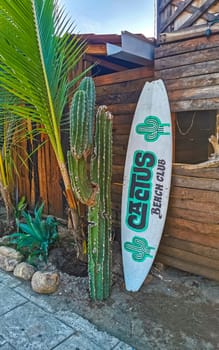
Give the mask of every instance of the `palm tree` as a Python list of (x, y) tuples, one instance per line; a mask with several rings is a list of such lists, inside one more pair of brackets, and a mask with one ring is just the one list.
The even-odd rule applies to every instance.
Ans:
[(22, 101), (20, 104), (12, 104), (4, 105), (10, 112), (22, 119), (29, 120), (36, 123), (39, 127), (39, 131), (47, 134), (53, 148), (62, 177), (65, 188), (65, 192), (71, 216), (73, 227), (75, 232), (77, 231), (78, 219), (78, 213), (77, 204), (72, 189), (61, 143), (61, 128), (63, 112), (65, 106), (69, 95), (70, 90), (73, 86), (82, 76), (85, 72), (80, 76), (76, 76), (72, 81), (68, 81), (69, 72), (75, 69), (84, 52), (85, 45), (79, 41), (78, 37), (65, 33), (71, 33), (74, 28), (65, 14), (63, 8), (59, 7), (58, 0), (3, 0), (0, 5), (0, 23), (1, 27), (0, 36), (0, 86)]
[(6, 96), (6, 95), (1, 88), (0, 93), (0, 192), (5, 206), (7, 217), (8, 225), (12, 218), (13, 212), (13, 205), (12, 194), (14, 185), (13, 176), (13, 164), (12, 149), (13, 137), (16, 127), (16, 122), (15, 118), (11, 115), (7, 115), (7, 111), (3, 111), (1, 108), (1, 103)]
[[(12, 96), (8, 92), (1, 88), (0, 89), (0, 192), (5, 206), (7, 217), (8, 224), (13, 222), (14, 216), (14, 195), (15, 183), (14, 179), (16, 174), (18, 175), (17, 169), (16, 165), (14, 161), (14, 157), (16, 153), (16, 149), (20, 149), (20, 145), (24, 137), (24, 133), (28, 137), (25, 127), (25, 123), (20, 121), (15, 115), (11, 114), (8, 110), (4, 110), (2, 107), (7, 103), (7, 105), (13, 104), (17, 103), (17, 99)], [(18, 156), (22, 164), (25, 165), (25, 160), (19, 154)], [(25, 156), (26, 160), (28, 159), (28, 154), (23, 149), (22, 152)]]

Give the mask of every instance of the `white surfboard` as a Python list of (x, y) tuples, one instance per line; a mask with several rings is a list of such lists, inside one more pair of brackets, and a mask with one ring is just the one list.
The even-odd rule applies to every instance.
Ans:
[(172, 139), (171, 116), (167, 93), (162, 79), (150, 83), (146, 83), (143, 89), (138, 102), (132, 124), (126, 157), (123, 186), (122, 201), (121, 229), (122, 231), (122, 244), (123, 266), (126, 289), (129, 291), (138, 291), (150, 270), (158, 249), (164, 226), (167, 211), (169, 196), (171, 179), (172, 159)]

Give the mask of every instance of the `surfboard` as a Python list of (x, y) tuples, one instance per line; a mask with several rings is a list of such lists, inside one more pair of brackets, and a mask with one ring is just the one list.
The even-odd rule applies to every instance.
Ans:
[(122, 256), (123, 260), (123, 269), (126, 289), (129, 291), (138, 291), (142, 285), (151, 268), (157, 252), (164, 227), (168, 205), (171, 180), (172, 160), (172, 137), (171, 116), (168, 98), (165, 86), (162, 80), (157, 80), (152, 82), (146, 82), (144, 86), (137, 104), (131, 128), (126, 156), (124, 172), (122, 198), (121, 227)]

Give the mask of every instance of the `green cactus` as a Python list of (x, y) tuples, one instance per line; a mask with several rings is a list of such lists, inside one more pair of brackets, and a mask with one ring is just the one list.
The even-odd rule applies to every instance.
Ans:
[(111, 261), (112, 257), (111, 244), (111, 175), (112, 171), (111, 167), (112, 161), (112, 115), (107, 111), (105, 106), (100, 106), (97, 112), (96, 121), (96, 129), (94, 153), (91, 160), (91, 180), (97, 187), (97, 189), (95, 205), (88, 208), (88, 219), (89, 223), (88, 240), (88, 266), (90, 281), (90, 290), (91, 298), (97, 300), (101, 300), (105, 299), (109, 296), (111, 287)]
[(87, 170), (87, 157), (92, 153), (93, 125), (94, 117), (95, 95), (95, 89), (93, 81), (91, 78), (85, 77), (79, 86), (79, 90), (74, 95), (70, 110), (70, 150), (67, 154), (69, 171), (73, 189), (78, 200), (85, 205), (89, 205), (93, 204), (95, 194), (95, 190), (89, 178)]
[(105, 106), (100, 106), (97, 111), (94, 141), (93, 140), (93, 132), (95, 101), (95, 88), (92, 78), (84, 78), (79, 86), (78, 90), (75, 94), (72, 103), (70, 113), (70, 145), (71, 149), (68, 153), (68, 161), (69, 171), (73, 188), (77, 199), (88, 206), (88, 268), (90, 284), (90, 295), (92, 300), (101, 300), (105, 299), (110, 295), (111, 285), (111, 259), (112, 254), (111, 247), (111, 187), (112, 143), (112, 115), (107, 110)]

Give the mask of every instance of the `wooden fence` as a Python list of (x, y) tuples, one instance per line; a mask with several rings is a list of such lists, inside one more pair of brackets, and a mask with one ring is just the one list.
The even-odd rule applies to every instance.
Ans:
[(208, 38), (204, 36), (197, 38), (190, 39), (162, 45), (155, 50), (155, 78), (159, 78), (163, 79), (167, 88), (169, 98), (172, 112), (199, 110), (215, 110), (219, 109), (219, 57), (218, 53), (219, 47), (219, 34), (215, 34)]
[(157, 0), (157, 27), (158, 41), (163, 42), (169, 42), (202, 35), (210, 26), (212, 32), (219, 32), (219, 23), (217, 22), (219, 9), (219, 5), (218, 0), (185, 0), (181, 1), (177, 0)]
[[(217, 207), (219, 200), (219, 175), (218, 168), (208, 169), (192, 170), (175, 163), (173, 170), (171, 195), (164, 235), (160, 247), (157, 260), (171, 266), (214, 279), (219, 280), (219, 214)], [(143, 67), (96, 77), (95, 82), (97, 93), (97, 104), (106, 104), (114, 116), (113, 125), (113, 168), (112, 191), (113, 226), (118, 236), (120, 233), (120, 220), (123, 173), (128, 140), (131, 124), (137, 101), (145, 81), (150, 81), (154, 79), (154, 72), (152, 68)], [(33, 162), (29, 162), (29, 169), (23, 168), (19, 182), (19, 190), (21, 195), (25, 194), (29, 202), (33, 204), (40, 196), (45, 202), (46, 211), (59, 217), (65, 217), (65, 200), (60, 175), (53, 152), (50, 145), (46, 143), (33, 157)], [(66, 135), (65, 143), (66, 150), (68, 141)]]
[(126, 152), (129, 134), (134, 113), (137, 101), (140, 95), (142, 89), (145, 82), (153, 80), (154, 74), (153, 68), (142, 67), (102, 76), (95, 78), (95, 82), (97, 94), (97, 104), (106, 104), (113, 115), (113, 152), (112, 185), (112, 199), (113, 221), (113, 226), (115, 231), (120, 231), (121, 194), (122, 190), (123, 175)]
[[(97, 99), (97, 105), (107, 105), (114, 117), (113, 122), (113, 181), (112, 190), (114, 223), (116, 227), (120, 227), (118, 219), (120, 215), (120, 197), (124, 166), (127, 145), (130, 127), (137, 101), (145, 81), (151, 81), (153, 78), (153, 68), (142, 67), (100, 76), (96, 77), (95, 80)], [(23, 167), (18, 158), (17, 163), (21, 174), (18, 181), (19, 196), (25, 195), (30, 206), (33, 207), (37, 201), (43, 200), (45, 204), (45, 213), (49, 213), (61, 218), (66, 218), (66, 202), (63, 190), (62, 181), (56, 160), (50, 143), (46, 142), (32, 157), (28, 164), (28, 168)], [(24, 141), (23, 148), (28, 149), (37, 145), (37, 144), (45, 141), (45, 136), (42, 136), (40, 140), (36, 140), (34, 145)], [(63, 134), (63, 146), (66, 151), (68, 148), (68, 133)]]
[(158, 253), (157, 260), (165, 264), (193, 273), (205, 276), (219, 281), (219, 213), (218, 209), (219, 201), (219, 167), (211, 168), (193, 168), (188, 165), (174, 164), (173, 171), (171, 193), (167, 218), (164, 233)]

